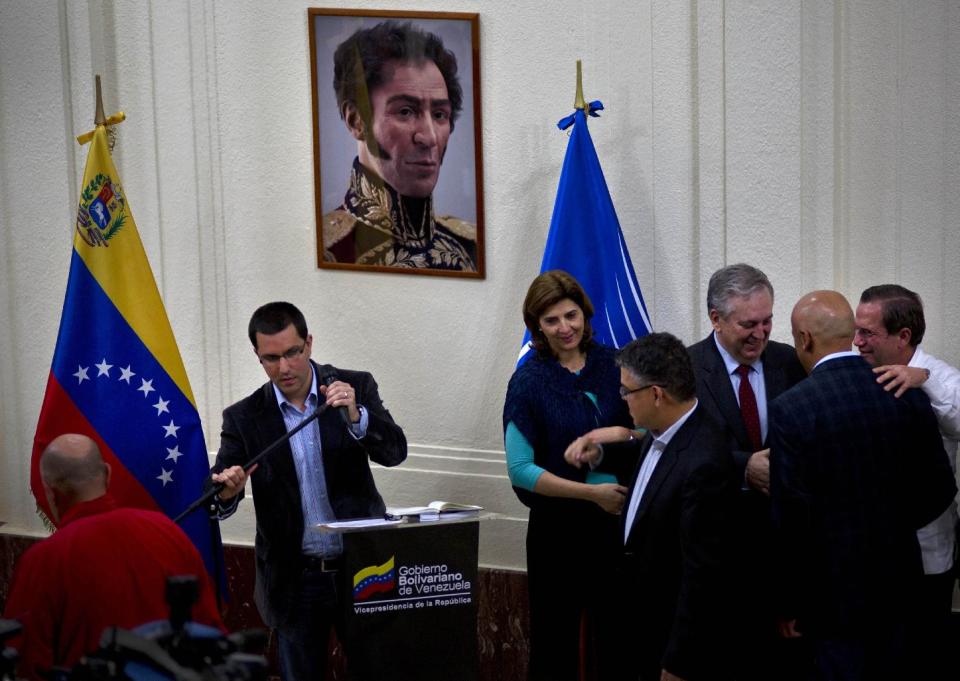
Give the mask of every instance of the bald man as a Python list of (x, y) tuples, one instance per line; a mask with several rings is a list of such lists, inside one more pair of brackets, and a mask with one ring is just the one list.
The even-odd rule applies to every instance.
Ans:
[(777, 398), (771, 406), (771, 502), (781, 553), (780, 580), (782, 605), (786, 618), (781, 627), (784, 636), (807, 636), (814, 649), (820, 679), (844, 681), (914, 678), (906, 666), (904, 629), (909, 606), (922, 578), (922, 563), (915, 531), (938, 516), (952, 501), (956, 488), (928, 398), (919, 390), (909, 390), (899, 400), (877, 383), (870, 366), (851, 349), (854, 333), (854, 315), (845, 297), (834, 291), (816, 291), (801, 298), (790, 315), (794, 342), (799, 360), (810, 376)]
[(20, 654), (20, 675), (28, 679), (44, 679), (42, 672), (55, 666), (71, 668), (83, 654), (97, 650), (103, 629), (114, 625), (128, 629), (146, 622), (167, 619), (169, 611), (165, 598), (166, 577), (193, 574), (199, 579), (200, 599), (193, 612), (193, 620), (223, 628), (215, 603), (214, 594), (201, 557), (186, 535), (162, 513), (130, 508), (119, 508), (107, 491), (111, 472), (94, 441), (85, 435), (67, 434), (57, 437), (42, 454), (40, 461), (41, 478), (58, 532), (30, 548), (19, 560), (3, 617), (19, 620), (23, 625), (22, 638), (11, 642)]

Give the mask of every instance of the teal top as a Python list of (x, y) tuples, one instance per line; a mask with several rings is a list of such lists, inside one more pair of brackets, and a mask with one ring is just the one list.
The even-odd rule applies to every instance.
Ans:
[[(509, 421), (505, 435), (505, 446), (508, 471), (508, 475), (512, 485), (532, 492), (539, 478), (546, 469), (534, 463), (534, 451), (533, 447), (514, 422)], [(589, 484), (617, 483), (616, 477), (610, 474), (593, 471), (589, 471), (586, 476), (585, 482)], [(590, 391), (583, 393), (599, 408), (596, 395)]]

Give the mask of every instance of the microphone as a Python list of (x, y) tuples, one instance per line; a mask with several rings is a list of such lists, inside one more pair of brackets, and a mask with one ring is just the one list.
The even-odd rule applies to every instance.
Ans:
[[(338, 380), (336, 373), (331, 367), (325, 367), (319, 377), (322, 385), (327, 386)], [(353, 423), (350, 417), (348, 407), (344, 406), (336, 407), (336, 409), (340, 414), (342, 419), (348, 428), (353, 426)]]
[[(327, 408), (327, 404), (319, 404), (315, 410), (295, 427), (284, 434), (244, 464), (243, 469), (247, 473), (267, 455), (289, 440), (319, 417)], [(201, 507), (205, 506), (212, 501), (215, 496), (227, 486), (223, 483), (212, 483), (210, 487), (197, 499), (189, 505), (186, 509), (173, 519), (174, 523), (178, 524), (185, 518)]]

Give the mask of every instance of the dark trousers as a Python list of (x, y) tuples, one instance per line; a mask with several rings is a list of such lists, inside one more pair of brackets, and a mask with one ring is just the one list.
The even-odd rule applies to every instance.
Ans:
[(907, 658), (906, 628), (903, 623), (883, 623), (877, 622), (861, 631), (856, 638), (825, 638), (814, 641), (815, 668), (814, 681), (903, 681), (907, 679), (922, 678), (911, 672), (913, 661)]
[[(911, 662), (916, 670), (917, 678), (956, 678), (960, 668), (955, 660), (956, 641), (950, 641), (950, 622), (955, 576), (955, 572), (951, 570), (943, 574), (926, 575), (922, 578), (913, 619), (909, 629)], [(953, 673), (945, 673), (949, 668)]]
[[(596, 525), (576, 518), (558, 518), (534, 509), (530, 514), (527, 538), (527, 564), (530, 622), (530, 650), (528, 678), (532, 681), (577, 681), (582, 666), (587, 669), (587, 678), (613, 679), (602, 670), (612, 657), (607, 649), (612, 637), (607, 632), (617, 620), (617, 614), (612, 611), (616, 586), (608, 581), (616, 544), (617, 516), (601, 517)], [(586, 635), (581, 646), (581, 625), (584, 621)]]
[(338, 595), (338, 572), (322, 572), (319, 568), (307, 567), (302, 574), (302, 589), (291, 617), (284, 625), (277, 628), (280, 668), (282, 681), (321, 681), (325, 679), (328, 662), (328, 652), (331, 629), (336, 628), (339, 635), (342, 631), (342, 617)]

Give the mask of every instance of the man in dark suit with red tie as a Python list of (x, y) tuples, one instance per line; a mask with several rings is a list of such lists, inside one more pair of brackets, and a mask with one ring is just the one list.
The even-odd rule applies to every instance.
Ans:
[(726, 266), (713, 274), (708, 284), (707, 307), (713, 331), (708, 337), (689, 348), (696, 379), (696, 390), (702, 409), (725, 427), (727, 443), (734, 459), (741, 488), (733, 514), (737, 563), (735, 590), (739, 595), (730, 619), (737, 631), (734, 654), (737, 661), (737, 678), (746, 681), (804, 679), (807, 656), (800, 641), (785, 641), (780, 637), (770, 595), (773, 587), (772, 557), (773, 550), (769, 500), (769, 462), (767, 405), (806, 376), (791, 346), (769, 340), (772, 326), (774, 290), (764, 272), (744, 263)]
[[(631, 482), (623, 513), (623, 553), (614, 573), (620, 589), (619, 602), (627, 623), (617, 628), (620, 639), (610, 648), (617, 651), (616, 670), (603, 678), (649, 681), (715, 681), (727, 678), (727, 642), (730, 512), (737, 490), (734, 467), (723, 431), (698, 403), (691, 361), (681, 341), (667, 333), (654, 333), (633, 341), (620, 351), (617, 361), (621, 368), (621, 394), (636, 425), (649, 430), (644, 440), (608, 445), (587, 444), (582, 451), (568, 450), (567, 461), (579, 467), (584, 461), (618, 473)], [(640, 447), (640, 462), (632, 472), (620, 469), (638, 458), (623, 450)]]
[(774, 523), (784, 550), (777, 571), (787, 632), (800, 631), (814, 649), (818, 679), (825, 681), (881, 681), (918, 678), (916, 660), (905, 650), (908, 615), (920, 591), (923, 568), (916, 531), (940, 515), (954, 499), (956, 486), (928, 396), (918, 389), (907, 390), (899, 399), (880, 384), (867, 361), (851, 351), (855, 318), (848, 302), (836, 291), (816, 291), (800, 298), (790, 319), (797, 354), (809, 377), (776, 399), (771, 406), (771, 494)]

